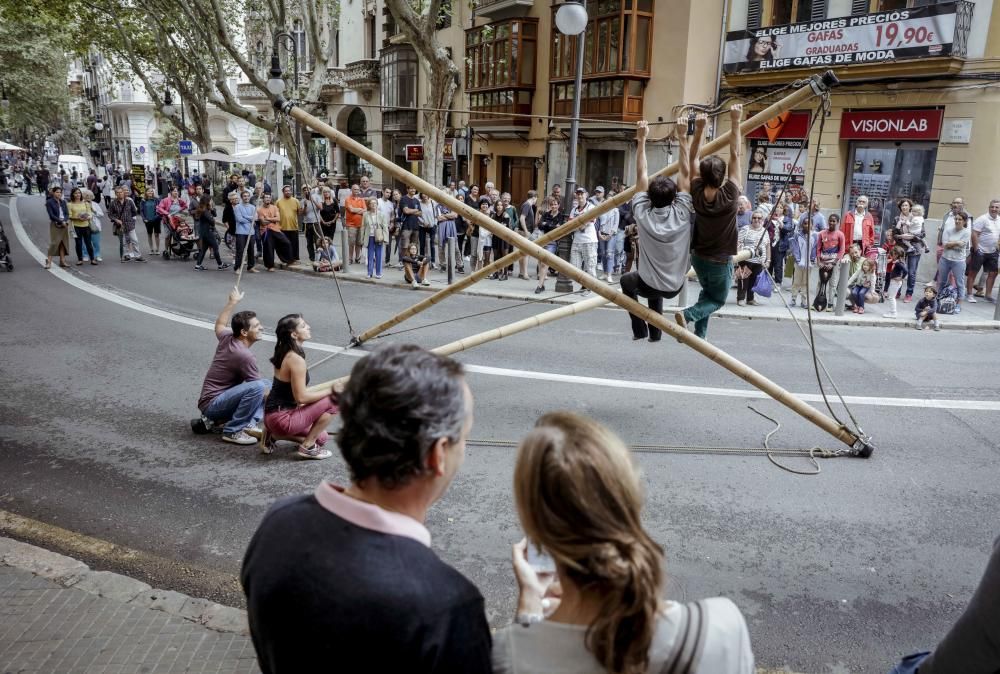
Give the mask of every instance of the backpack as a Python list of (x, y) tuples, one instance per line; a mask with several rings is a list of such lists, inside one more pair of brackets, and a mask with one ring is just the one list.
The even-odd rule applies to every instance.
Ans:
[(956, 309), (958, 293), (954, 287), (949, 285), (942, 289), (938, 297), (938, 313), (943, 314), (954, 314)]

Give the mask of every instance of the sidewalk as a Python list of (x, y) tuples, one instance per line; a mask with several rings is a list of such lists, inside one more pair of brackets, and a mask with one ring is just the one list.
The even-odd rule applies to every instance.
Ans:
[[(534, 294), (538, 281), (518, 279), (515, 274), (508, 281), (483, 279), (461, 293), (467, 295), (550, 304), (569, 304), (585, 299), (579, 292), (565, 296), (554, 291), (556, 278), (547, 278), (544, 293)], [(914, 328), (913, 309), (916, 299), (911, 304), (898, 300), (898, 319), (882, 318), (888, 307), (886, 303), (869, 304), (865, 315), (854, 314), (848, 307), (842, 316), (836, 316), (833, 311), (812, 314), (814, 324), (909, 328)], [(436, 292), (447, 286), (447, 273), (442, 271), (432, 271), (429, 275), (430, 286), (422, 286), (414, 291), (403, 279), (403, 272), (395, 267), (385, 267), (382, 279), (368, 279), (364, 264), (349, 266), (349, 270), (339, 275), (340, 280), (399, 288), (413, 293), (415, 302), (425, 297), (427, 291)], [(788, 321), (793, 319), (782, 301), (776, 293), (770, 298), (758, 298), (759, 306), (737, 306), (736, 301), (736, 289), (731, 289), (727, 304), (713, 315), (717, 317), (756, 320)], [(993, 321), (995, 304), (978, 297), (978, 303), (963, 302), (961, 314), (955, 315), (941, 315), (940, 320), (942, 330), (1000, 330), (1000, 321)], [(688, 286), (686, 306), (697, 301), (699, 290), (697, 280), (690, 280)], [(664, 311), (668, 314), (676, 310), (682, 295), (676, 299), (664, 301)], [(288, 269), (294, 272), (317, 276), (306, 263)], [(805, 322), (808, 313), (802, 307), (793, 307), (795, 318)], [(791, 279), (785, 279), (783, 294), (788, 301)], [(534, 263), (529, 261), (529, 275), (534, 273)], [(463, 276), (454, 274), (454, 282), (461, 280)], [(579, 291), (579, 286), (574, 283), (574, 289)]]
[(255, 652), (247, 632), (245, 612), (174, 592), (154, 589), (146, 584), (117, 574), (91, 571), (83, 562), (0, 536), (0, 672), (52, 674), (76, 672), (115, 674), (150, 672), (169, 674), (185, 672), (241, 674), (258, 671)]

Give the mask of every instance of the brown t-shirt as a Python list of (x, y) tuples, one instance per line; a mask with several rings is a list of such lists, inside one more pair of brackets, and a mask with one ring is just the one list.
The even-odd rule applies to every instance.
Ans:
[(727, 259), (737, 253), (737, 243), (738, 233), (737, 220), (738, 200), (742, 190), (729, 178), (717, 192), (713, 201), (707, 201), (705, 197), (705, 187), (701, 178), (695, 178), (691, 184), (691, 194), (696, 217), (692, 247), (692, 252), (700, 257), (721, 260)]
[(233, 387), (248, 381), (255, 381), (260, 379), (255, 357), (248, 347), (234, 337), (231, 329), (227, 328), (218, 335), (217, 350), (204, 380), (201, 394), (198, 403), (199, 409), (203, 411), (221, 393)]

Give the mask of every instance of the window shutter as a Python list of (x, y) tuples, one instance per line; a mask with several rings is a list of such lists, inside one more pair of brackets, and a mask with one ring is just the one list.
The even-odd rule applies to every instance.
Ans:
[(870, 5), (869, 0), (852, 0), (851, 16), (861, 16), (869, 13)]
[(810, 21), (816, 21), (821, 20), (826, 18), (826, 14), (827, 0), (812, 0), (810, 11)]
[(747, 27), (748, 30), (755, 30), (760, 28), (761, 24), (762, 10), (763, 0), (749, 0), (748, 4)]

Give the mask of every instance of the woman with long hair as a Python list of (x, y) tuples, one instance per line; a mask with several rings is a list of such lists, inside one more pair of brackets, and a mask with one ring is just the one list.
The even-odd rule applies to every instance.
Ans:
[[(520, 590), (517, 623), (495, 634), (493, 658), (495, 673), (559, 671), (580, 674), (643, 674), (677, 670), (668, 668), (685, 640), (685, 623), (694, 627), (700, 643), (687, 643), (692, 650), (701, 652), (698, 662), (680, 670), (694, 674), (751, 674), (755, 667), (746, 625), (738, 608), (727, 598), (713, 598), (684, 606), (663, 599), (664, 551), (641, 526), (643, 496), (639, 475), (623, 442), (603, 425), (571, 412), (557, 412), (544, 415), (520, 445), (514, 472), (514, 499), (526, 539), (513, 547), (513, 563)], [(544, 596), (554, 574), (538, 572), (529, 559), (529, 545), (550, 555), (562, 593), (554, 611), (544, 618)]]
[(93, 210), (90, 203), (83, 198), (83, 194), (81, 188), (73, 188), (70, 194), (70, 200), (68, 206), (68, 214), (69, 220), (73, 227), (75, 242), (75, 251), (78, 259), (76, 263), (79, 266), (84, 264), (84, 250), (92, 265), (98, 265), (92, 243), (90, 226), (93, 219)]
[(271, 362), (274, 367), (274, 375), (270, 392), (265, 403), (264, 423), (266, 432), (273, 437), (265, 437), (264, 444), (267, 451), (272, 447), (271, 439), (295, 439), (299, 444), (297, 453), (300, 457), (311, 459), (324, 459), (333, 455), (323, 447), (329, 438), (326, 428), (338, 409), (333, 391), (308, 391), (309, 377), (302, 344), (311, 337), (311, 328), (299, 314), (289, 314), (280, 319), (276, 328), (276, 345)]
[(195, 270), (204, 270), (203, 262), (207, 251), (211, 249), (219, 270), (229, 269), (229, 265), (222, 262), (219, 247), (215, 222), (215, 218), (212, 213), (212, 198), (207, 194), (202, 194), (193, 212), (193, 216), (196, 224), (196, 230), (200, 238), (201, 246), (196, 261)]

